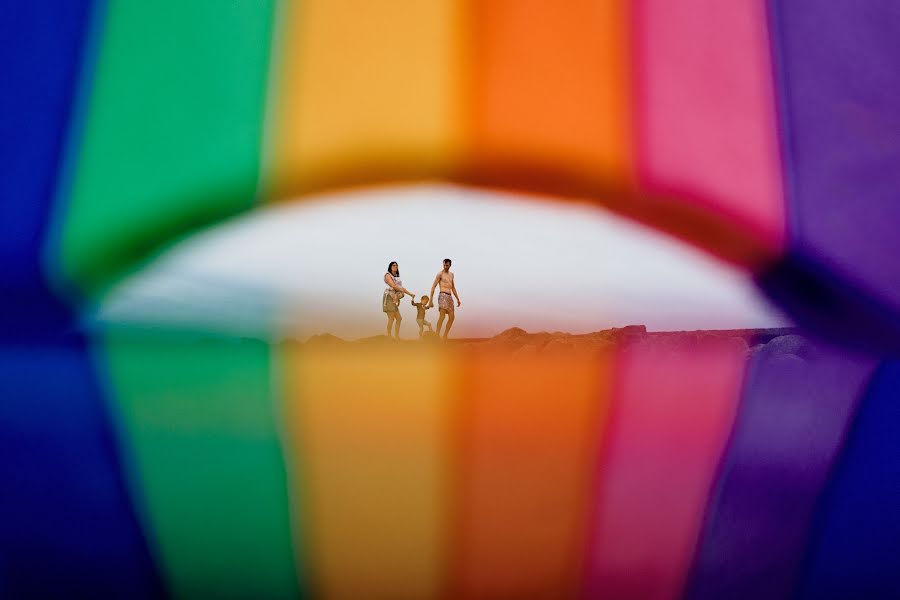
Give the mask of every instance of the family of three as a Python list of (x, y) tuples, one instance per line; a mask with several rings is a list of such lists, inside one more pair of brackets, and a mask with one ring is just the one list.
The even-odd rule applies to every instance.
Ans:
[[(439, 318), (437, 324), (437, 334), (445, 340), (455, 319), (455, 308), (452, 300), (455, 295), (457, 308), (462, 305), (455, 287), (454, 275), (450, 270), (451, 260), (447, 257), (443, 262), (443, 268), (435, 277), (431, 290), (430, 296), (421, 296), (420, 301), (416, 302), (415, 295), (404, 288), (400, 276), (398, 262), (389, 263), (387, 271), (384, 276), (386, 287), (383, 294), (383, 311), (387, 317), (387, 336), (391, 339), (393, 327), (393, 339), (399, 339), (399, 329), (402, 318), (399, 309), (400, 302), (405, 295), (409, 295), (412, 299), (412, 305), (417, 307), (417, 323), (419, 327), (419, 337), (423, 336), (425, 327), (432, 331), (431, 323), (425, 319), (426, 311), (433, 307), (433, 297), (436, 288), (440, 287), (438, 299)], [(446, 317), (446, 327), (442, 336), (440, 331)]]

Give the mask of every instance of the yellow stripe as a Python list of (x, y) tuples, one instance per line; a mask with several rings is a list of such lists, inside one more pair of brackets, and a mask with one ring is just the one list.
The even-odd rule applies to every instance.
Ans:
[(448, 543), (448, 486), (452, 420), (448, 413), (456, 379), (439, 350), (381, 348), (302, 350), (296, 347), (285, 349), (285, 414), (294, 466), (294, 513), (304, 519), (299, 528), (305, 536), (302, 554), (311, 593), (327, 598), (436, 597), (442, 587)]
[(273, 90), (272, 120), (269, 126), (270, 149), (269, 198), (364, 182), (429, 178), (445, 174), (452, 167), (461, 129), (461, 53), (460, 3), (450, 0), (310, 0), (284, 6), (278, 44), (280, 49)]

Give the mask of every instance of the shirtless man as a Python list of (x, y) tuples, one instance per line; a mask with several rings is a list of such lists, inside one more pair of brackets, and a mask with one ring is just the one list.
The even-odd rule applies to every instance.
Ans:
[(462, 306), (455, 286), (454, 274), (450, 272), (451, 260), (447, 258), (443, 260), (443, 269), (437, 274), (432, 287), (429, 299), (429, 306), (433, 306), (433, 296), (436, 287), (440, 286), (440, 290), (438, 302), (439, 312), (439, 317), (437, 323), (437, 334), (441, 336), (441, 327), (446, 316), (447, 318), (447, 325), (442, 337), (445, 341), (455, 318), (455, 310), (451, 294), (456, 297), (457, 307)]

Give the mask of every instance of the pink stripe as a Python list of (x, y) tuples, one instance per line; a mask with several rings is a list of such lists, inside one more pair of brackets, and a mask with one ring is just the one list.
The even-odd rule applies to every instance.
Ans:
[(589, 597), (666, 599), (680, 596), (701, 525), (707, 497), (736, 412), (745, 362), (743, 349), (721, 341), (714, 347), (683, 349), (674, 354), (662, 346), (629, 348), (622, 353), (606, 447), (601, 449), (601, 464), (596, 493), (586, 588)]
[(757, 0), (680, 0), (636, 0), (634, 5), (635, 107), (638, 170), (642, 187), (650, 193), (677, 196), (678, 201), (697, 205), (733, 220), (774, 250), (782, 248), (785, 235), (785, 209), (782, 192), (774, 98), (764, 3)]

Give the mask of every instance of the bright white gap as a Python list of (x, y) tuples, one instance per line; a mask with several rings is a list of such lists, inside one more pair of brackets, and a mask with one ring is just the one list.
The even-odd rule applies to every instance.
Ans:
[[(676, 240), (605, 211), (586, 206), (443, 186), (417, 186), (342, 193), (268, 207), (195, 235), (169, 249), (146, 268), (115, 287), (94, 316), (99, 322), (151, 326), (181, 326), (242, 335), (303, 338), (326, 332), (350, 339), (384, 333), (385, 318), (381, 310), (382, 278), (389, 260), (398, 260), (404, 286), (418, 294), (427, 294), (444, 257), (452, 258), (461, 304), (451, 336), (484, 337), (516, 325), (530, 331), (586, 332), (630, 324), (644, 324), (651, 330), (679, 330), (771, 327), (787, 325), (787, 321), (762, 299), (749, 279), (744, 274)], [(406, 299), (402, 307), (402, 337), (415, 336), (415, 310)], [(435, 308), (427, 316), (436, 321)]]

